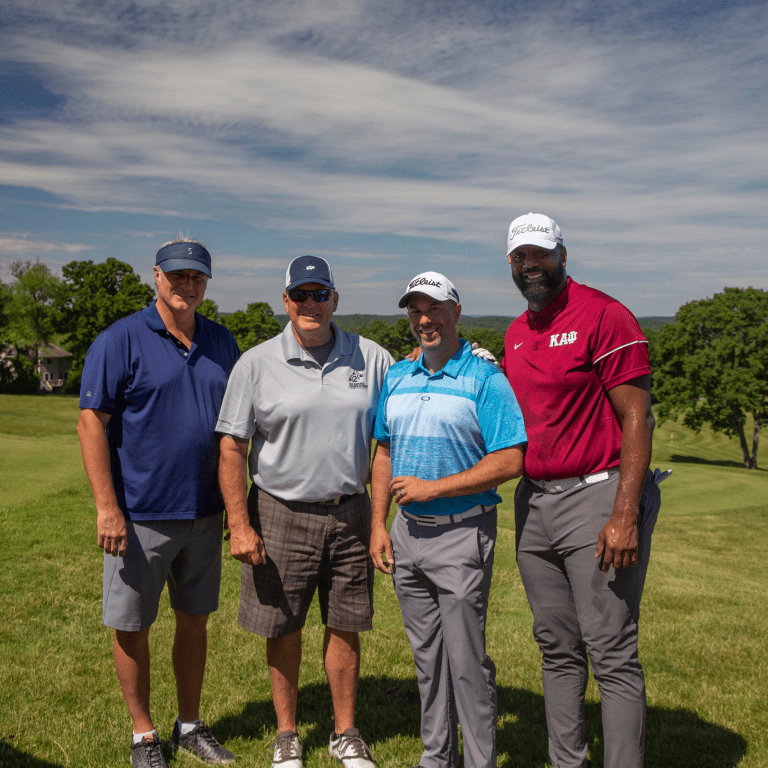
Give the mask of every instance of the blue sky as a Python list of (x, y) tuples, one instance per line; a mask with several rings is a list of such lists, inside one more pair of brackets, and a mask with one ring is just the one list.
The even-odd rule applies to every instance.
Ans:
[(329, 258), (341, 293), (339, 313), (393, 314), (407, 280), (424, 269), (442, 271), (456, 283), (465, 313), (518, 315), (526, 306), (510, 279), (504, 249), (509, 221), (528, 210), (550, 214), (562, 227), (572, 277), (614, 295), (639, 315), (672, 315), (684, 302), (709, 296), (728, 286), (768, 288), (765, 248), (768, 205), (768, 10), (765, 4), (683, 0), (672, 2), (505, 2), (485, 0), (205, 0), (4, 0), (0, 30), (0, 104), (0, 278), (9, 279), (8, 263), (38, 257), (56, 271), (71, 260), (117, 258), (131, 264), (149, 283), (155, 250), (179, 231), (204, 241), (214, 256), (214, 276), (207, 293), (225, 312), (266, 300), (279, 312), (285, 269), (291, 258), (308, 252)]

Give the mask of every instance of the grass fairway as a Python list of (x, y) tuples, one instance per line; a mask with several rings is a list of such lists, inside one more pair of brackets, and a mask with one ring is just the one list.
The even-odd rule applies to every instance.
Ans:
[[(642, 613), (641, 650), (648, 690), (647, 765), (693, 768), (768, 767), (768, 668), (766, 656), (768, 574), (764, 568), (768, 527), (768, 472), (743, 470), (737, 443), (705, 431), (698, 436), (671, 421), (656, 431), (654, 465), (675, 470), (662, 487), (663, 505), (655, 533)], [(95, 544), (94, 507), (81, 465), (75, 430), (78, 408), (74, 397), (0, 397), (0, 606), (0, 767), (127, 767), (130, 724), (116, 681), (111, 658), (111, 632), (101, 625), (101, 555)], [(487, 641), (499, 671), (499, 766), (539, 768), (548, 764), (538, 653), (531, 635), (531, 618), (514, 560), (513, 483), (504, 488)], [(209, 659), (203, 696), (203, 715), (243, 766), (269, 766), (274, 722), (262, 641), (236, 626), (239, 565), (225, 556), (221, 608), (211, 617)], [(382, 768), (413, 766), (420, 756), (418, 699), (413, 664), (390, 580), (377, 573), (375, 630), (364, 636), (357, 719)], [(333, 768), (325, 749), (333, 721), (321, 660), (322, 628), (314, 608), (305, 631), (299, 714), (307, 768)], [(162, 738), (168, 738), (176, 712), (174, 683), (169, 656), (173, 628), (172, 613), (165, 595), (151, 638), (153, 654), (153, 714)], [(587, 706), (592, 766), (602, 766), (602, 739), (597, 691), (591, 682)], [(173, 761), (174, 766), (201, 765), (184, 754)], [(768, 467), (765, 436), (758, 465)]]

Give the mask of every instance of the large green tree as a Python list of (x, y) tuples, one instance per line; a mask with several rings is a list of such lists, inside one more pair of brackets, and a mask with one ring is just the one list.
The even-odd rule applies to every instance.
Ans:
[(53, 274), (47, 266), (38, 261), (15, 261), (9, 267), (14, 279), (10, 286), (5, 313), (7, 317), (7, 328), (9, 339), (20, 354), (27, 354), (36, 366), (40, 346), (51, 342), (58, 328), (60, 317), (58, 308), (62, 290), (61, 280)]
[(218, 306), (213, 300), (206, 298), (201, 302), (196, 311), (205, 317), (215, 322), (221, 322), (221, 319)]
[(265, 302), (256, 302), (248, 305), (245, 311), (239, 309), (233, 313), (220, 317), (219, 321), (228, 328), (235, 338), (241, 351), (246, 350), (281, 333), (282, 329), (269, 304)]
[(400, 318), (393, 324), (378, 320), (374, 320), (368, 325), (361, 326), (358, 330), (359, 335), (372, 340), (389, 351), (396, 360), (402, 360), (414, 349), (416, 343), (410, 330), (409, 321), (405, 318)]
[[(745, 468), (756, 468), (759, 433), (768, 405), (768, 292), (756, 289), (725, 288), (724, 292), (711, 298), (688, 303), (678, 310), (675, 323), (665, 325), (652, 339), (651, 354), (654, 377), (654, 396), (659, 404), (659, 416), (661, 420), (683, 414), (685, 425), (697, 431), (707, 422), (716, 431), (738, 437), (742, 449)], [(753, 418), (753, 432), (750, 446), (745, 432), (748, 414)]]
[(75, 391), (79, 389), (81, 375), (86, 353), (98, 334), (119, 319), (148, 306), (154, 296), (153, 289), (142, 282), (131, 266), (114, 258), (109, 258), (106, 262), (95, 264), (90, 260), (69, 262), (63, 269), (64, 290), (60, 308), (63, 319), (63, 330), (67, 333), (66, 344), (73, 357), (73, 365), (67, 380), (67, 391)]
[(477, 343), (479, 347), (484, 348), (491, 352), (500, 363), (504, 354), (504, 342), (505, 334), (488, 328), (473, 328), (464, 326), (459, 323), (458, 330), (459, 336), (467, 340), (472, 343)]

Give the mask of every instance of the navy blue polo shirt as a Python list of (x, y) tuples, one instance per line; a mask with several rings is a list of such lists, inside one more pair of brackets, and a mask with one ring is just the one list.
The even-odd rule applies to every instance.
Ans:
[(112, 414), (107, 430), (110, 449), (112, 476), (119, 506), (129, 520), (138, 521), (202, 518), (223, 511), (223, 504), (217, 484), (218, 440), (215, 431), (219, 408), (226, 389), (229, 374), (240, 353), (232, 334), (220, 325), (196, 313), (196, 330), (189, 350), (177, 343), (165, 327), (154, 302), (150, 306), (116, 322), (99, 335), (87, 353), (82, 376), (80, 407)]

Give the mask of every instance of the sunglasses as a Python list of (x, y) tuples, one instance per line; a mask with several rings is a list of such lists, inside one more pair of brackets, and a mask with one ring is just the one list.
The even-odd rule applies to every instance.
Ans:
[(314, 302), (319, 303), (325, 303), (331, 296), (333, 292), (329, 289), (319, 289), (311, 291), (302, 290), (296, 289), (298, 290), (293, 290), (288, 293), (289, 298), (295, 303), (303, 303), (311, 296)]

